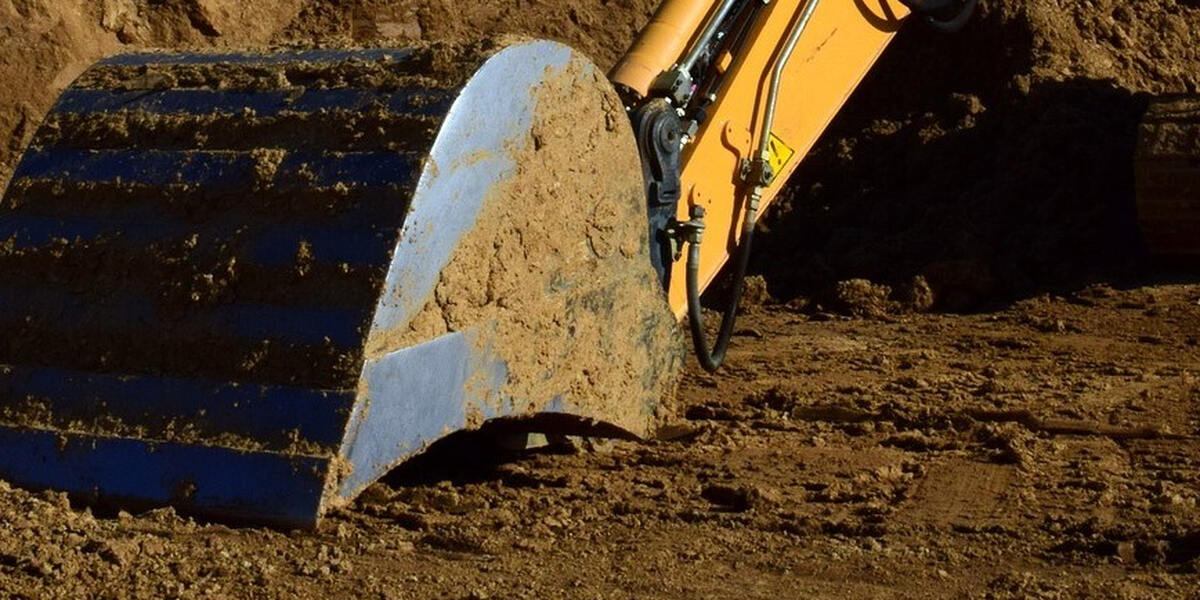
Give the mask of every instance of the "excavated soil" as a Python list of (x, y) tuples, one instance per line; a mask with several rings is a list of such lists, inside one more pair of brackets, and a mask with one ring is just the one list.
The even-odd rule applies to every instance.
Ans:
[[(688, 372), (672, 420), (654, 441), (559, 447), (504, 455), (477, 438), (458, 439), (401, 469), (310, 534), (200, 523), (164, 510), (136, 516), (95, 514), (54, 494), (34, 494), (0, 485), (0, 592), (14, 598), (350, 598), (1199, 598), (1200, 587), (1200, 287), (1195, 270), (1163, 274), (1150, 268), (1137, 241), (1131, 164), (1138, 124), (1149, 94), (1195, 92), (1200, 84), (1200, 6), (1189, 0), (1116, 1), (990, 0), (975, 23), (959, 36), (941, 37), (917, 27), (905, 31), (798, 174), (791, 192), (767, 218), (756, 258), (760, 274), (726, 369), (716, 376)], [(91, 59), (127, 46), (253, 47), (261, 44), (467, 38), (511, 32), (562, 38), (610, 65), (655, 5), (651, 0), (546, 2), (326, 1), (118, 0), (0, 0), (0, 79), (11, 92), (0, 96), (0, 167), (8, 170), (53, 98)]]
[(976, 21), (957, 36), (906, 33), (886, 54), (794, 178), (792, 190), (766, 217), (767, 232), (758, 239), (757, 265), (780, 300), (829, 305), (836, 282), (859, 278), (890, 286), (898, 296), (919, 276), (931, 287), (935, 309), (979, 310), (1042, 292), (1062, 292), (1096, 282), (1137, 282), (1147, 267), (1134, 216), (1132, 161), (1140, 119), (1151, 95), (1200, 91), (1200, 5), (1176, 0), (1069, 2), (1050, 0), (985, 1)]

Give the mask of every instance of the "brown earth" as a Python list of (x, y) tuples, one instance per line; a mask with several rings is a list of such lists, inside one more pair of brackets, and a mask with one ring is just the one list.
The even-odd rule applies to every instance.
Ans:
[[(0, 592), (9, 597), (656, 598), (1200, 598), (1200, 285), (1153, 283), (1134, 232), (1130, 157), (1146, 93), (1196, 92), (1200, 82), (1200, 7), (1192, 0), (1115, 1), (992, 0), (963, 35), (939, 38), (919, 28), (907, 29), (798, 175), (792, 198), (770, 217), (757, 258), (770, 293), (788, 304), (765, 303), (748, 308), (726, 370), (716, 376), (688, 373), (674, 420), (657, 441), (501, 456), (475, 438), (445, 446), (402, 469), (311, 534), (197, 523), (166, 510), (140, 515), (96, 515), (53, 494), (32, 494), (0, 485)], [(56, 95), (90, 60), (128, 45), (248, 47), (280, 43), (469, 38), (512, 31), (564, 39), (610, 65), (649, 13), (654, 1), (490, 2), (136, 0), (0, 0), (0, 79), (11, 92), (0, 97), (0, 180)], [(931, 305), (976, 314), (904, 314)]]
[(666, 426), (662, 441), (616, 443), (606, 451), (531, 452), (498, 462), (495, 450), (466, 443), (430, 454), (370, 489), (353, 507), (333, 514), (316, 533), (287, 533), (195, 523), (166, 510), (138, 516), (98, 517), (52, 494), (36, 495), (5, 487), (0, 494), (0, 587), (14, 597), (229, 598), (1193, 598), (1200, 594), (1200, 413), (1200, 285), (1117, 290), (1100, 285), (1066, 297), (1036, 297), (996, 313), (973, 316), (919, 315), (888, 320), (816, 319), (785, 310), (752, 308), (725, 371), (714, 377), (691, 373), (682, 392), (684, 417)]
[(803, 298), (828, 305), (835, 282), (860, 278), (906, 290), (915, 276), (923, 276), (934, 293), (935, 307), (944, 310), (978, 310), (1048, 291), (1063, 292), (1098, 281), (1139, 281), (1147, 267), (1134, 216), (1132, 161), (1138, 124), (1151, 94), (1200, 92), (1200, 4), (1174, 0), (1067, 2), (1059, 0), (985, 0), (974, 22), (958, 35), (942, 36), (911, 30), (899, 36), (793, 179), (792, 190), (766, 215), (766, 232), (757, 239), (757, 265), (781, 300)]

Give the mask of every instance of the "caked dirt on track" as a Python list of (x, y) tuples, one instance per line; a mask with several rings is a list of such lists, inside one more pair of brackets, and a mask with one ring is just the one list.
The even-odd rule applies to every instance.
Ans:
[(567, 3), (499, 0), (464, 3), (441, 0), (269, 0), (250, 2), (235, 0), (0, 0), (0, 78), (7, 92), (0, 96), (0, 187), (6, 185), (17, 160), (60, 91), (96, 60), (111, 54), (149, 48), (194, 49), (259, 49), (270, 46), (357, 45), (372, 44), (398, 46), (420, 41), (466, 43), (507, 34), (557, 39), (582, 51), (606, 69), (617, 60), (658, 5), (656, 0), (580, 0)]
[[(1197, 91), (1200, 8), (1182, 0), (1131, 3), (992, 0), (964, 35), (942, 39), (917, 28), (904, 33), (797, 178), (794, 195), (769, 222), (758, 261), (768, 289), (787, 303), (749, 306), (727, 368), (715, 377), (690, 371), (660, 440), (504, 456), (470, 438), (412, 463), (309, 534), (193, 522), (166, 510), (131, 516), (94, 514), (54, 494), (33, 494), (0, 484), (0, 595), (17, 598), (1074, 598), (1198, 598), (1200, 587), (1200, 284), (1151, 284), (1132, 229), (1129, 153), (1144, 93)], [(107, 53), (136, 47), (254, 47), (282, 43), (451, 40), (514, 32), (563, 39), (610, 65), (654, 7), (652, 0), (448, 3), (437, 0), (227, 2), (219, 0), (0, 1), (0, 78), (13, 93), (0, 96), (0, 181), (55, 96), (87, 63)], [(929, 308), (993, 307), (973, 315), (920, 313)]]

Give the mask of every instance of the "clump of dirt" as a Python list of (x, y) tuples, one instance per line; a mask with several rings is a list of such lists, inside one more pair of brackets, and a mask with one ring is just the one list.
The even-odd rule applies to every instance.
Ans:
[(865, 316), (869, 317), (880, 316), (887, 313), (889, 308), (889, 297), (892, 291), (890, 287), (876, 284), (864, 279), (855, 279), (836, 283), (831, 296), (832, 308), (840, 312), (844, 312), (854, 316)]
[[(881, 318), (891, 315), (926, 312), (934, 305), (933, 290), (924, 276), (917, 275), (895, 287), (876, 283), (862, 278), (839, 281), (821, 290), (817, 294), (792, 299), (788, 304), (792, 309), (826, 315), (830, 313), (859, 318)], [(760, 276), (751, 276), (748, 280), (755, 279), (761, 281), (765, 291), (766, 279)]]
[(1153, 0), (1136, 3), (1108, 0), (1081, 5), (1044, 0), (990, 0), (964, 32), (946, 37), (916, 25), (903, 30), (794, 178), (793, 188), (765, 216), (756, 265), (781, 300), (818, 295), (836, 282), (861, 278), (897, 288), (916, 274), (926, 277), (938, 309), (961, 310), (1047, 291), (1059, 291), (1093, 281), (1130, 279), (1144, 273), (1144, 256), (1134, 216), (1133, 157), (1138, 125), (1149, 95), (1197, 91), (1200, 83), (1200, 5), (1172, 0)]

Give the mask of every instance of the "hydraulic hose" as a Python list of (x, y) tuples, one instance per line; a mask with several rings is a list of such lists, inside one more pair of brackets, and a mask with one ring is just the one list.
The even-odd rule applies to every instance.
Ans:
[(713, 349), (709, 349), (703, 325), (699, 285), (700, 250), (703, 210), (693, 215), (692, 228), (695, 233), (689, 242), (686, 277), (689, 323), (694, 349), (701, 366), (708, 372), (715, 372), (723, 364), (734, 329), (744, 290), (744, 281), (748, 268), (759, 206), (764, 189), (773, 179), (773, 175), (766, 175), (770, 155), (769, 144), (784, 72), (799, 41), (808, 27), (821, 0), (807, 0), (797, 18), (781, 52), (773, 66), (770, 86), (760, 137), (753, 187), (747, 199), (747, 205), (742, 227), (731, 295), (723, 314), (720, 328)]
[(694, 238), (689, 244), (686, 271), (686, 287), (690, 332), (698, 361), (707, 372), (716, 372), (723, 364), (733, 333), (744, 290), (744, 281), (750, 261), (752, 241), (757, 219), (758, 197), (754, 193), (744, 219), (730, 297), (723, 312), (719, 332), (713, 347), (709, 348), (703, 322), (700, 298), (700, 238)]
[[(914, 12), (924, 15), (927, 24), (935, 30), (945, 33), (952, 33), (961, 30), (970, 20), (977, 8), (978, 0), (899, 0)], [(945, 17), (944, 13), (954, 8), (956, 4), (957, 8), (951, 16)]]
[[(689, 232), (686, 272), (686, 288), (690, 333), (699, 363), (707, 372), (715, 372), (723, 364), (733, 333), (744, 290), (744, 281), (748, 268), (759, 205), (765, 187), (771, 184), (775, 176), (767, 166), (770, 158), (769, 145), (783, 74), (801, 37), (807, 28), (819, 4), (819, 0), (806, 0), (779, 57), (774, 64), (762, 128), (757, 159), (750, 165), (754, 187), (748, 198), (746, 214), (743, 223), (730, 298), (722, 315), (720, 328), (713, 347), (709, 348), (703, 322), (700, 298), (700, 247), (703, 228), (703, 208), (694, 206), (691, 222), (679, 224)], [(914, 12), (923, 15), (930, 26), (942, 32), (954, 32), (965, 26), (977, 8), (978, 0), (900, 0)], [(726, 15), (733, 2), (724, 0), (716, 16), (706, 29), (706, 37), (716, 32), (716, 23)], [(690, 67), (699, 51), (694, 47), (685, 64)]]

